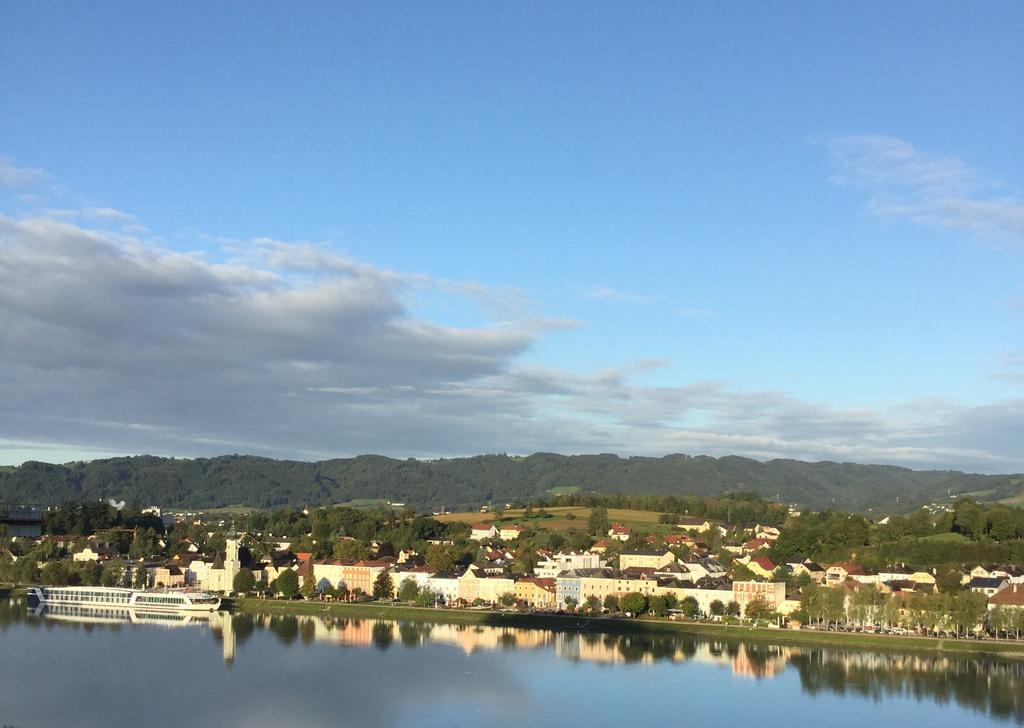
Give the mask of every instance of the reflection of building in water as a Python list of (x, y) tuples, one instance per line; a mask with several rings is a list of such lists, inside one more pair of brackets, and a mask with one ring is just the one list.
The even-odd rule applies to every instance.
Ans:
[[(427, 643), (452, 645), (468, 655), (480, 650), (553, 648), (557, 656), (565, 659), (606, 664), (647, 663), (663, 660), (675, 662), (693, 661), (729, 668), (733, 674), (757, 678), (774, 676), (780, 673), (797, 649), (779, 646), (698, 642), (667, 635), (579, 633), (492, 626), (439, 624), (366, 619), (263, 616), (254, 618), (261, 627), (272, 630), (279, 629), (284, 618), (291, 621), (306, 642), (319, 642), (355, 646), (386, 646), (397, 643), (413, 646)], [(227, 661), (229, 633), (225, 629), (225, 657)]]
[[(456, 625), (365, 619), (340, 619), (312, 617), (298, 617), (300, 628), (304, 635), (312, 635), (312, 641), (355, 646), (369, 646), (395, 642), (420, 644), (428, 642), (454, 645), (467, 655), (479, 650), (494, 650), (515, 647), (523, 649), (537, 649), (553, 643), (556, 634), (542, 630), (474, 625)], [(264, 616), (257, 618), (265, 628), (271, 628), (274, 617)]]
[(733, 674), (750, 677), (773, 677), (783, 671), (795, 649), (786, 647), (763, 645), (731, 644), (712, 642), (696, 642), (672, 637), (630, 634), (562, 633), (556, 643), (556, 654), (565, 659), (596, 662), (605, 664), (628, 663), (651, 663), (661, 660), (676, 662), (690, 661), (729, 668)]
[(233, 615), (226, 612), (218, 612), (210, 616), (211, 627), (220, 630), (222, 637), (222, 654), (225, 663), (229, 665), (233, 664), (236, 653), (236, 639)]

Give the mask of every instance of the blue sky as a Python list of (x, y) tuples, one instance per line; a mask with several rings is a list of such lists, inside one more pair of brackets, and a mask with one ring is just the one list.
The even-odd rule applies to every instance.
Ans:
[(136, 452), (190, 456), (239, 451), (312, 459), (361, 452), (424, 456), (544, 450), (656, 455), (676, 451), (880, 462), (989, 471), (1024, 470), (1024, 89), (1024, 7), (1008, 2), (968, 6), (956, 3), (711, 5), (507, 4), (260, 5), (8, 4), (0, 15), (0, 332), (0, 364), (11, 374), (0, 388), (0, 463)]

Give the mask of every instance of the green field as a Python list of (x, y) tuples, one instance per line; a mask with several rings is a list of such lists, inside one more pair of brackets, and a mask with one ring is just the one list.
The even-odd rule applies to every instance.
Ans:
[[(436, 518), (443, 522), (460, 522), (472, 524), (498, 522), (506, 524), (516, 524), (538, 530), (563, 531), (571, 529), (586, 530), (592, 509), (585, 507), (553, 507), (542, 510), (550, 516), (542, 518), (540, 509), (534, 511), (532, 516), (527, 516), (525, 510), (520, 509), (506, 510), (501, 518), (493, 512), (469, 512), (448, 514)], [(677, 531), (673, 525), (658, 523), (662, 512), (607, 508), (609, 523), (618, 523), (639, 530), (651, 533), (668, 533)]]

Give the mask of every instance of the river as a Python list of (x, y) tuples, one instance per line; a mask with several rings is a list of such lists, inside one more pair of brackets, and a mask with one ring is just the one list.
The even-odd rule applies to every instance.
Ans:
[(676, 635), (607, 635), (533, 629), (335, 618), (217, 614), (183, 623), (122, 613), (103, 618), (29, 612), (22, 600), (0, 602), (0, 727), (55, 728), (186, 725), (205, 726), (631, 726), (659, 725), (828, 727), (1024, 725), (1024, 662), (1008, 659), (735, 643)]

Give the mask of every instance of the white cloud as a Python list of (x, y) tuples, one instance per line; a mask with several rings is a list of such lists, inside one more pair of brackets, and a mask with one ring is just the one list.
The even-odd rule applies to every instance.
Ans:
[[(522, 356), (555, 327), (521, 292), (379, 268), (323, 245), (265, 240), (234, 242), (222, 260), (166, 250), (150, 240), (47, 217), (20, 219), (0, 216), (0, 439), (18, 446), (0, 447), (0, 455), (62, 447), (77, 452), (147, 452), (192, 456), (234, 451), (311, 459), (366, 452), (424, 456), (544, 450), (658, 455), (681, 450), (696, 453), (870, 461), (999, 471), (1024, 469), (1022, 402), (1010, 401), (972, 408), (941, 400), (913, 402), (901, 408), (842, 410), (804, 401), (783, 392), (742, 391), (724, 382), (698, 381), (669, 386), (640, 386), (636, 377), (666, 362), (643, 358), (625, 366), (577, 372), (525, 362)], [(413, 314), (407, 299), (426, 291), (491, 302), (492, 320), (476, 326), (446, 326)]]
[(662, 297), (653, 295), (632, 293), (605, 286), (595, 286), (579, 292), (583, 298), (621, 303), (634, 303), (643, 304), (659, 302), (664, 300)]
[(1012, 196), (985, 194), (997, 185), (957, 157), (920, 151), (906, 140), (884, 135), (858, 135), (829, 139), (826, 146), (836, 171), (831, 180), (838, 184), (866, 191), (870, 195), (867, 208), (871, 214), (881, 217), (906, 219), (919, 224), (968, 231), (982, 238), (1018, 245), (1024, 244), (1024, 200)]
[(49, 175), (41, 169), (18, 166), (10, 157), (0, 156), (0, 187), (5, 187), (10, 189), (19, 190), (27, 189), (50, 179)]

